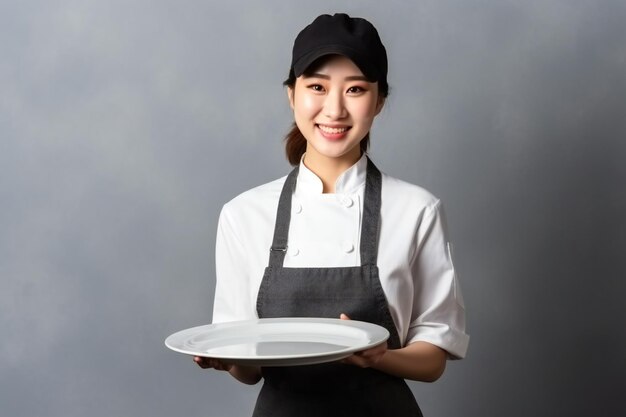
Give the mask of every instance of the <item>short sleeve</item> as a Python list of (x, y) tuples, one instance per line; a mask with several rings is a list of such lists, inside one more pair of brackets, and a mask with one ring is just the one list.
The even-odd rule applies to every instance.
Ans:
[(213, 311), (213, 323), (253, 319), (257, 317), (256, 312), (253, 307), (254, 303), (250, 301), (250, 275), (246, 260), (246, 250), (237, 232), (236, 225), (228, 211), (225, 205), (220, 214), (216, 239), (216, 284)]
[(447, 236), (447, 229), (444, 211), (441, 202), (437, 200), (427, 208), (417, 233), (417, 242), (415, 254), (411, 266), (414, 283), (414, 301), (407, 339), (407, 344), (417, 341), (425, 341), (440, 347), (448, 352), (450, 359), (459, 359), (465, 357), (468, 347), (469, 337), (466, 333), (465, 310), (459, 282), (453, 266), (451, 246)]

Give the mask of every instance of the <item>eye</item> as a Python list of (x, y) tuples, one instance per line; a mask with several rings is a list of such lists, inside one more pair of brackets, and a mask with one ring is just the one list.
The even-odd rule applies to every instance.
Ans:
[(309, 85), (308, 88), (311, 89), (316, 92), (324, 92), (324, 88), (322, 85), (318, 84), (311, 84), (313, 85)]
[(366, 89), (360, 86), (353, 86), (349, 88), (348, 87), (347, 93), (354, 94), (358, 94), (362, 93), (366, 91)]

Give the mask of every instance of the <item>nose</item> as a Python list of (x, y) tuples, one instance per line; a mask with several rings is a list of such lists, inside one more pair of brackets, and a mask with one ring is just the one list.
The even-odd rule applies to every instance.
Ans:
[(335, 120), (340, 119), (345, 117), (347, 113), (344, 103), (343, 97), (340, 91), (336, 90), (327, 95), (324, 102), (324, 115), (330, 119)]

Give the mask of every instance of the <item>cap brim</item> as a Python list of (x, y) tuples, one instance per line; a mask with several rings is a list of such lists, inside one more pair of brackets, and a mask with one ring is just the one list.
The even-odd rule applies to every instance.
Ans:
[(355, 64), (362, 72), (365, 77), (372, 82), (376, 82), (378, 79), (378, 72), (375, 67), (370, 64), (362, 55), (353, 49), (349, 48), (344, 45), (327, 45), (315, 49), (300, 57), (293, 65), (294, 74), (297, 77), (301, 76), (315, 61), (322, 57), (330, 55), (341, 55), (346, 57), (353, 61)]

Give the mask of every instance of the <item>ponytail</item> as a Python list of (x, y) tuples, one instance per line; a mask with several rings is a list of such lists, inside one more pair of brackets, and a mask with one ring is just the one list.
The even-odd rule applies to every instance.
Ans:
[(299, 164), (302, 157), (306, 150), (307, 142), (294, 121), (290, 130), (285, 137), (285, 150), (287, 158), (289, 162), (293, 167)]

